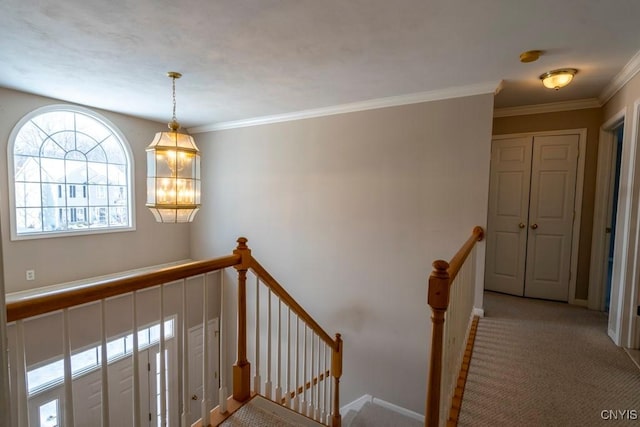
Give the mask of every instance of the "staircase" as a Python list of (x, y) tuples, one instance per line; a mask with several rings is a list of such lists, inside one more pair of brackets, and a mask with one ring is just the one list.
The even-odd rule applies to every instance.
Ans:
[[(225, 427), (314, 427), (323, 425), (315, 421), (261, 396), (257, 395), (235, 412), (220, 425)], [(347, 405), (352, 409), (342, 408), (346, 412), (341, 423), (345, 427), (424, 427), (424, 417), (418, 414), (366, 395), (352, 405)]]
[[(474, 242), (482, 239), (483, 230), (478, 226), (450, 262), (437, 260), (429, 282), (428, 302), (431, 307), (433, 326), (426, 417), (370, 396), (359, 399), (359, 404), (345, 406), (346, 420), (342, 419), (340, 404), (340, 380), (342, 375), (343, 345), (341, 334), (329, 335), (254, 258), (243, 237), (231, 255), (114, 278), (97, 278), (93, 282), (26, 296), (10, 301), (6, 306), (11, 364), (3, 363), (2, 371), (12, 376), (11, 389), (0, 388), (0, 396), (9, 396), (11, 411), (0, 415), (0, 426), (32, 427), (44, 409), (52, 411), (48, 416), (58, 425), (142, 425), (142, 421), (157, 419), (157, 425), (204, 426), (326, 426), (409, 427), (446, 425), (449, 406), (459, 397), (453, 394), (472, 312), (475, 280)], [(55, 383), (36, 389), (28, 381), (35, 362), (57, 357), (61, 360)], [(30, 328), (54, 329), (46, 344), (29, 340)], [(80, 371), (72, 361), (89, 347), (92, 359)], [(126, 360), (132, 367), (116, 372), (124, 377), (113, 377), (112, 360)], [(79, 379), (87, 380), (90, 370), (93, 387), (90, 406)], [(116, 339), (127, 343), (121, 352), (110, 358), (110, 346)], [(189, 354), (198, 346), (199, 363), (189, 364)], [(192, 328), (201, 328), (200, 338), (190, 343)], [(42, 359), (33, 359), (45, 349), (53, 353)], [(215, 319), (220, 319), (218, 331), (208, 330)], [(127, 394), (118, 390), (126, 386)]]
[(261, 396), (254, 396), (251, 400), (235, 412), (220, 425), (224, 427), (319, 427), (323, 425), (315, 421), (274, 402)]

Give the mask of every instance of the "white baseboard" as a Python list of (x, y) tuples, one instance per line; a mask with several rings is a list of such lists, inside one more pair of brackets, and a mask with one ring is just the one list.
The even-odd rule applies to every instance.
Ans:
[(399, 406), (381, 399), (376, 398), (368, 394), (366, 394), (352, 402), (347, 404), (340, 408), (341, 414), (344, 416), (349, 410), (358, 411), (367, 403), (371, 403), (375, 404), (417, 420), (424, 423), (425, 419), (424, 415), (418, 413)]
[(373, 398), (370, 394), (365, 394), (359, 398), (347, 404), (340, 408), (340, 411), (343, 416), (345, 414), (350, 410), (357, 412), (368, 402), (373, 402)]
[(415, 419), (423, 423), (425, 422), (425, 416), (416, 412), (407, 409), (399, 406), (374, 397), (373, 399), (373, 403), (404, 415), (411, 418)]
[(484, 309), (475, 307), (473, 309), (473, 315), (482, 318), (484, 317)]

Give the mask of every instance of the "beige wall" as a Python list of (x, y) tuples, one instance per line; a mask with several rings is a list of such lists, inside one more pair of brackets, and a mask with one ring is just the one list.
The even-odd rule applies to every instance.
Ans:
[[(633, 78), (610, 99), (603, 107), (603, 122), (605, 122), (624, 108), (626, 111), (628, 121), (633, 116), (634, 103), (640, 99), (640, 73)], [(631, 132), (627, 132), (628, 135)]]
[[(14, 126), (23, 116), (39, 107), (63, 102), (53, 99), (36, 96), (6, 89), (0, 89), (0, 192), (0, 208), (5, 285), (6, 293), (152, 265), (189, 258), (189, 225), (157, 224), (145, 206), (146, 188), (145, 176), (146, 172), (145, 148), (156, 132), (164, 128), (161, 124), (104, 111), (96, 110), (119, 128), (130, 144), (135, 164), (135, 204), (137, 229), (135, 231), (92, 235), (60, 237), (32, 240), (10, 241), (7, 163), (7, 147), (9, 135)], [(24, 274), (27, 269), (36, 269), (36, 280), (27, 282)]]
[(599, 128), (602, 123), (602, 110), (598, 108), (510, 117), (493, 118), (493, 135), (499, 135), (516, 133), (587, 128), (587, 142), (582, 207), (582, 219), (580, 227), (580, 238), (578, 258), (578, 266), (575, 298), (586, 300), (588, 296), (589, 274), (591, 250), (591, 244), (597, 161), (597, 152), (599, 133)]
[(423, 414), (430, 329), (430, 311), (426, 302), (428, 278), (434, 258), (449, 259), (472, 231), (473, 225), (486, 225), (493, 95), (476, 96), (195, 135), (203, 155), (203, 207), (192, 228), (192, 255), (197, 259), (230, 253), (238, 236), (247, 236), (254, 255), (330, 333), (341, 332), (344, 337), (345, 358), (342, 405), (367, 393)]

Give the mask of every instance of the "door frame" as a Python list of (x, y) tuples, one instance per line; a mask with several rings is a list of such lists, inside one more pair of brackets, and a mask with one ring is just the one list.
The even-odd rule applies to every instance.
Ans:
[(640, 301), (638, 301), (640, 270), (640, 208), (638, 204), (640, 197), (640, 174), (636, 173), (637, 164), (640, 160), (637, 148), (640, 137), (640, 100), (635, 100), (633, 108), (633, 114), (630, 121), (626, 120), (626, 130), (623, 139), (623, 150), (620, 174), (620, 183), (613, 270), (612, 274), (611, 297), (608, 326), (608, 334), (616, 345), (633, 348), (640, 348), (640, 317), (636, 315), (636, 308)]
[(574, 129), (547, 131), (517, 133), (509, 134), (492, 135), (492, 140), (508, 139), (522, 137), (527, 137), (546, 136), (579, 134), (579, 152), (576, 176), (576, 188), (574, 202), (574, 210), (575, 214), (572, 231), (571, 258), (568, 303), (574, 305), (587, 306), (587, 300), (575, 298), (577, 273), (578, 253), (580, 238), (580, 230), (582, 211), (583, 188), (586, 153), (586, 148), (587, 128)]
[[(605, 270), (604, 261), (607, 245), (607, 235), (605, 231), (610, 208), (612, 184), (611, 180), (613, 169), (613, 154), (615, 147), (615, 135), (613, 131), (622, 123), (626, 123), (626, 110), (624, 109), (615, 114), (600, 127), (599, 136), (596, 179), (591, 253), (588, 301), (588, 308), (593, 310), (604, 311), (605, 297), (604, 293), (606, 284), (604, 280)], [(622, 179), (622, 169), (620, 173)]]

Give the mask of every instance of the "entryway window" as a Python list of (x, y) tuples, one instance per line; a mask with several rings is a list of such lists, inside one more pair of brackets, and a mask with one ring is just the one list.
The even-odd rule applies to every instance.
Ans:
[[(61, 357), (40, 366), (31, 368), (27, 372), (27, 389), (30, 397), (34, 395), (61, 385), (64, 380), (64, 361)], [(83, 375), (100, 368), (102, 361), (102, 352), (101, 345), (97, 344), (84, 350), (75, 352), (71, 356), (71, 373), (73, 378)], [(129, 356), (133, 353), (133, 334), (131, 334), (108, 340), (106, 345), (107, 353), (107, 360), (109, 364)], [(143, 350), (159, 343), (160, 339), (160, 324), (158, 323), (138, 331), (138, 349)], [(175, 318), (164, 321), (164, 337), (167, 341), (175, 336), (174, 328), (175, 324)]]
[(10, 137), (8, 149), (11, 210), (12, 239), (36, 238), (64, 234), (82, 234), (99, 232), (128, 230), (133, 228), (132, 180), (133, 166), (131, 151), (122, 134), (107, 119), (88, 109), (66, 105), (57, 105), (40, 108), (28, 114), (15, 127)]

